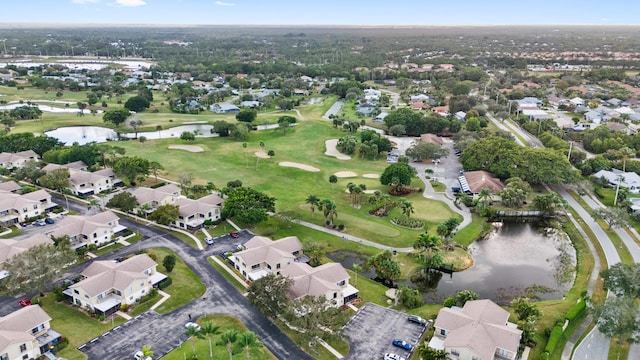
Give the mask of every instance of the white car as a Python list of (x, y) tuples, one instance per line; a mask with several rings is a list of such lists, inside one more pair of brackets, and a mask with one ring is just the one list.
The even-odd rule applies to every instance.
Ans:
[(404, 360), (406, 359), (400, 356), (401, 355), (390, 353), (386, 353), (384, 356), (384, 360)]
[(187, 329), (191, 327), (195, 328), (196, 331), (200, 331), (200, 326), (197, 324), (193, 322), (189, 322), (185, 324), (185, 328), (187, 328)]
[(137, 351), (134, 355), (134, 360), (152, 360), (152, 358), (148, 356), (146, 357), (144, 357), (144, 355), (142, 351)]
[(204, 239), (205, 243), (209, 245), (213, 245), (214, 243), (214, 239), (210, 237), (208, 237)]

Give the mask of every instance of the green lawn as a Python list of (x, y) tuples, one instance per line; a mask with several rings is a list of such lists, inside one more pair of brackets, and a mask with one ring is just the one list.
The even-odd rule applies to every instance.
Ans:
[[(154, 248), (147, 251), (151, 257), (155, 257), (158, 264), (158, 270), (172, 278), (172, 285), (163, 290), (172, 296), (155, 310), (159, 313), (163, 314), (189, 303), (203, 295), (206, 289), (204, 284), (200, 278), (187, 267), (182, 260), (171, 251), (164, 248)], [(162, 264), (163, 258), (168, 255), (172, 255), (176, 256), (176, 263), (172, 273), (167, 273)]]
[[(221, 334), (228, 330), (235, 330), (240, 334), (249, 331), (244, 324), (236, 318), (231, 316), (215, 314), (200, 317), (196, 322), (201, 325), (210, 320), (215, 326), (219, 326), (219, 334), (213, 335), (211, 340), (213, 355), (213, 359), (228, 359), (229, 355), (227, 348), (227, 344), (222, 342)], [(195, 338), (193, 342), (189, 340), (164, 356), (163, 359), (172, 360), (181, 360), (187, 358), (191, 359), (194, 354), (193, 350), (195, 345), (195, 354), (198, 359), (209, 359), (209, 343), (206, 338), (202, 339)], [(273, 360), (277, 359), (267, 348), (260, 344), (250, 350), (250, 358), (258, 360)], [(246, 359), (245, 350), (237, 340), (232, 347), (233, 359)]]
[(223, 266), (219, 264), (210, 258), (206, 259), (212, 267), (217, 271), (232, 285), (242, 294), (243, 294), (248, 290), (242, 284), (238, 282), (238, 280), (230, 274), (227, 270), (223, 268)]
[(468, 225), (457, 232), (454, 236), (454, 241), (460, 244), (466, 248), (470, 244), (488, 232), (491, 228), (490, 224), (486, 220), (486, 219), (474, 213), (472, 215), (472, 222)]

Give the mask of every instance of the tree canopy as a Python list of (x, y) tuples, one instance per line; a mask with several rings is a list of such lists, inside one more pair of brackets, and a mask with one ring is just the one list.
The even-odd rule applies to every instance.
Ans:
[(131, 114), (129, 110), (125, 108), (118, 109), (108, 110), (103, 114), (103, 121), (112, 123), (116, 127), (125, 122)]
[(125, 101), (124, 107), (130, 111), (136, 112), (140, 112), (150, 107), (150, 103), (148, 99), (142, 96), (137, 95), (137, 96), (130, 97), (126, 102)]
[(225, 218), (232, 217), (242, 222), (253, 225), (267, 219), (269, 212), (275, 212), (275, 203), (276, 199), (254, 189), (246, 187), (238, 187), (230, 189), (223, 204), (222, 216)]
[(374, 267), (377, 277), (387, 282), (392, 282), (398, 279), (401, 275), (401, 271), (399, 263), (395, 260), (394, 260), (392, 252), (388, 250), (386, 250), (369, 258), (367, 262), (369, 266)]
[(398, 187), (410, 185), (412, 180), (416, 175), (416, 170), (408, 164), (399, 162), (390, 165), (386, 168), (380, 178), (381, 185), (389, 185), (393, 186), (397, 189)]
[(270, 317), (274, 317), (282, 313), (289, 306), (289, 300), (287, 297), (288, 292), (294, 281), (287, 277), (271, 273), (261, 278), (252, 282), (248, 290), (248, 301), (265, 315)]

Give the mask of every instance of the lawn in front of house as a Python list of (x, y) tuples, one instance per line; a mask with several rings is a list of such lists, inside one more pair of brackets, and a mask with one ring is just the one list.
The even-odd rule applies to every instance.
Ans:
[[(241, 321), (234, 317), (226, 315), (210, 314), (199, 318), (195, 321), (201, 326), (210, 320), (214, 326), (219, 326), (219, 333), (211, 337), (212, 348), (213, 352), (213, 359), (229, 359), (229, 353), (227, 350), (227, 344), (222, 341), (221, 334), (228, 330), (233, 330), (237, 331), (239, 335), (245, 332), (249, 331)], [(163, 359), (172, 360), (181, 360), (185, 358), (191, 359), (194, 354), (193, 350), (195, 345), (195, 355), (199, 359), (209, 359), (209, 343), (206, 337), (203, 339), (195, 338), (194, 341), (188, 340), (167, 354), (163, 356)], [(250, 359), (261, 360), (273, 360), (278, 359), (264, 346), (261, 343), (250, 350)], [(232, 346), (232, 359), (246, 359), (245, 349), (239, 343), (239, 338)]]
[[(199, 277), (188, 268), (182, 260), (171, 250), (164, 248), (155, 248), (146, 250), (150, 256), (155, 257), (157, 263), (159, 264), (157, 270), (172, 278), (172, 285), (163, 290), (171, 296), (171, 297), (157, 308), (156, 312), (163, 314), (189, 303), (200, 297), (204, 294), (206, 289), (205, 285)], [(176, 256), (176, 263), (172, 273), (167, 273), (162, 265), (163, 259), (168, 255)]]

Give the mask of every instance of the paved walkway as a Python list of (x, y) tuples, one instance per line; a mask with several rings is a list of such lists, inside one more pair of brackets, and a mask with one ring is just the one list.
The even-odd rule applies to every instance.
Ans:
[(342, 359), (345, 357), (323, 340), (321, 338), (317, 338), (318, 343), (324, 347), (330, 352), (338, 359)]
[(250, 287), (249, 286), (244, 279), (241, 278), (224, 263), (223, 263), (217, 256), (213, 255), (209, 257), (219, 265), (222, 266), (225, 271), (237, 280), (240, 284), (246, 288)]
[(131, 316), (121, 311), (117, 311), (115, 314), (125, 319), (126, 320), (131, 320), (132, 318)]
[(235, 229), (237, 230), (235, 231), (239, 231), (242, 229), (239, 227), (233, 222), (229, 219), (226, 219), (226, 222), (230, 225)]
[(170, 295), (167, 293), (163, 291), (158, 289), (158, 295), (159, 293), (162, 297), (162, 299), (161, 299), (154, 304), (150, 309), (150, 310), (154, 310), (170, 298)]

